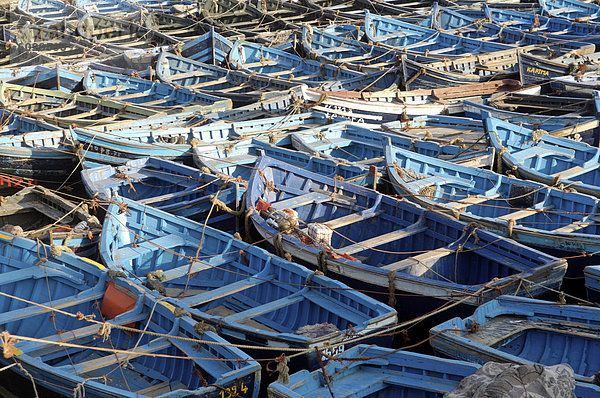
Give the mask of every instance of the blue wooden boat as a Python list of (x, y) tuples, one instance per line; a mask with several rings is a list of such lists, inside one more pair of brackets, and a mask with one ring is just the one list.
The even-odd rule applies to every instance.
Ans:
[(529, 13), (512, 10), (493, 8), (484, 3), (482, 9), (484, 15), (480, 16), (489, 18), (491, 22), (500, 25), (509, 23), (512, 28), (524, 30), (532, 28), (536, 32), (555, 32), (566, 39), (570, 39), (577, 38), (579, 41), (597, 44), (600, 40), (598, 36), (600, 33), (600, 26), (592, 23), (570, 21), (562, 18), (547, 17), (539, 14)]
[(591, 71), (574, 75), (570, 75), (554, 77), (550, 79), (550, 86), (555, 92), (566, 93), (569, 95), (592, 97), (596, 95), (600, 78), (600, 73), (597, 69)]
[(462, 14), (462, 10), (457, 10), (439, 6), (435, 3), (432, 9), (432, 17), (433, 27), (438, 30), (473, 38), (484, 38), (498, 42), (515, 44), (520, 46), (552, 44), (561, 51), (567, 50), (587, 52), (594, 52), (594, 47), (587, 42), (580, 42), (581, 36), (561, 34), (555, 34), (551, 32), (545, 32), (541, 34), (536, 31), (531, 32), (526, 29), (516, 29), (510, 26), (489, 23), (485, 22), (481, 23), (481, 19), (469, 17)]
[[(245, 187), (233, 181), (222, 180), (218, 177), (181, 164), (162, 159), (151, 157), (131, 160), (120, 166), (116, 167), (108, 165), (82, 170), (81, 177), (85, 188), (89, 196), (108, 202), (114, 196), (126, 197), (173, 214), (194, 219), (204, 219), (213, 206), (213, 196), (234, 210), (238, 209), (242, 195), (245, 191)], [(227, 214), (215, 208), (212, 213), (210, 221), (212, 224), (227, 221)]]
[(423, 206), (441, 211), (463, 221), (476, 224), (499, 235), (507, 236), (524, 244), (579, 253), (583, 252), (594, 253), (600, 250), (600, 230), (596, 220), (600, 212), (600, 199), (576, 192), (565, 192), (536, 182), (523, 180), (498, 174), (488, 170), (460, 165), (418, 154), (388, 144), (386, 148), (386, 158), (389, 178), (397, 192)]
[[(411, 398), (424, 397), (437, 397), (454, 390), (462, 379), (474, 373), (479, 369), (479, 365), (467, 362), (441, 358), (417, 353), (361, 344), (346, 351), (334, 361), (330, 361), (324, 368), (311, 372), (304, 370), (291, 375), (288, 383), (273, 382), (268, 389), (269, 398), (314, 398), (332, 395), (337, 398), (348, 397), (383, 397), (390, 396)], [(324, 377), (331, 378), (326, 382)]]
[(66, 20), (70, 22), (76, 22), (84, 13), (83, 11), (69, 4), (67, 4), (59, 0), (19, 0), (16, 6), (15, 11), (32, 17), (36, 20), (42, 22), (59, 22), (62, 20)]
[[(542, 129), (552, 136), (572, 138), (592, 144), (598, 140), (597, 133), (598, 128), (597, 111), (594, 102), (587, 99), (568, 97), (558, 97), (535, 95), (526, 95), (516, 94), (481, 100), (481, 103), (469, 100), (465, 100), (463, 104), (465, 115), (472, 118), (483, 119), (484, 114), (532, 129)], [(529, 111), (530, 113), (512, 111), (511, 109)], [(580, 116), (576, 114), (588, 113), (588, 116)], [(575, 110), (579, 112), (570, 112)]]
[(53, 90), (58, 90), (69, 93), (80, 91), (83, 89), (82, 81), (84, 77), (82, 74), (71, 71), (64, 67), (56, 66), (52, 67), (39, 65), (41, 66), (23, 67), (13, 71), (14, 78), (2, 79), (8, 83)]
[(600, 302), (600, 266), (589, 266), (584, 269), (585, 282), (585, 286), (587, 291), (587, 296), (588, 300), (594, 303)]
[(228, 56), (228, 61), (232, 67), (267, 76), (276, 77), (322, 89), (334, 91), (340, 91), (358, 89), (362, 89), (367, 85), (371, 87), (371, 91), (390, 87), (396, 82), (397, 78), (395, 71), (384, 71), (365, 73), (345, 69), (335, 65), (322, 63), (312, 60), (307, 60), (295, 55), (275, 49), (245, 41), (237, 40)]
[[(321, 29), (309, 26), (302, 27), (302, 46), (304, 50), (311, 58), (326, 62), (330, 62), (336, 65), (344, 65), (352, 69), (360, 71), (379, 71), (396, 65), (400, 55), (399, 52), (389, 50), (389, 49), (362, 42), (356, 38), (350, 37), (346, 34), (335, 34), (339, 32), (331, 32), (326, 29)], [(355, 30), (349, 33), (356, 33), (356, 28)], [(362, 31), (360, 33), (362, 37)]]
[[(518, 294), (526, 294), (520, 286), (524, 280), (529, 280), (528, 291), (535, 296), (544, 293), (545, 287), (558, 287), (566, 270), (566, 262), (546, 255), (510, 240), (500, 239), (495, 235), (437, 213), (365, 188), (318, 175), (263, 156), (258, 162), (250, 180), (246, 197), (246, 208), (254, 210), (250, 217), (260, 235), (294, 257), (348, 282), (353, 286), (373, 292), (380, 291), (377, 297), (397, 302), (403, 316), (410, 319), (459, 296), (466, 307), (474, 306), (494, 296), (494, 286), (502, 286), (502, 290)], [(279, 231), (272, 223), (292, 210), (297, 212), (297, 220), (302, 226)], [(322, 225), (323, 233), (316, 235), (303, 226), (316, 223)], [(276, 190), (265, 189), (267, 184)], [(411, 305), (406, 305), (405, 300), (410, 300)]]
[(329, 158), (285, 148), (283, 146), (291, 140), (286, 136), (276, 143), (259, 136), (258, 139), (247, 139), (234, 142), (225, 142), (221, 144), (193, 148), (194, 160), (197, 167), (208, 170), (219, 175), (224, 174), (244, 181), (248, 181), (257, 161), (260, 156), (266, 155), (271, 157), (307, 170), (331, 177), (335, 177), (363, 185), (373, 185), (378, 179), (377, 169), (369, 169), (369, 165), (342, 162)]
[(386, 90), (372, 92), (356, 91), (336, 92), (317, 90), (305, 86), (301, 86), (302, 99), (313, 109), (335, 117), (342, 117), (356, 124), (377, 129), (384, 123), (410, 119), (416, 116), (447, 114), (458, 114), (463, 112), (462, 100), (470, 98), (474, 98), (499, 92), (520, 89), (520, 84), (512, 80), (499, 80), (482, 83), (478, 83), (430, 90), (416, 90), (408, 91)]
[(92, 96), (75, 93), (65, 93), (58, 90), (49, 90), (0, 82), (0, 104), (5, 110), (19, 114), (32, 115), (36, 118), (64, 127), (98, 125), (106, 124), (121, 120), (135, 120), (158, 114), (159, 111), (108, 99), (104, 99)]
[(594, 21), (600, 16), (600, 6), (592, 3), (586, 3), (575, 0), (538, 0), (539, 2), (542, 13), (550, 16), (563, 18), (577, 21), (575, 22)]
[[(453, 69), (454, 64), (450, 64), (444, 61), (440, 61), (432, 63), (424, 63), (413, 60), (407, 57), (403, 57), (401, 61), (402, 65), (402, 89), (407, 90), (433, 89), (481, 83), (492, 80), (513, 79), (517, 66), (511, 63), (511, 58), (507, 58), (501, 57), (502, 61), (497, 70), (490, 75), (488, 67), (478, 69), (476, 65), (471, 74), (464, 67), (466, 63), (460, 62), (459, 65), (464, 69), (458, 70)], [(468, 61), (474, 61), (478, 57), (469, 57), (467, 64), (472, 63)]]
[(0, 187), (15, 187), (20, 188), (41, 182), (53, 184), (57, 186), (63, 183), (69, 176), (75, 165), (75, 156), (70, 135), (57, 127), (35, 119), (23, 117), (5, 110), (0, 113), (0, 118), (6, 122), (2, 127), (0, 137)]
[(130, 2), (140, 6), (152, 12), (171, 13), (178, 15), (183, 15), (187, 14), (191, 15), (195, 12), (197, 12), (197, 1), (193, 0), (129, 0)]
[[(562, 56), (550, 59), (544, 56), (524, 52), (518, 54), (518, 58), (520, 77), (521, 82), (523, 85), (544, 83), (553, 78), (569, 75), (575, 75), (584, 69), (589, 70), (599, 69), (600, 65), (597, 53), (578, 56)], [(596, 37), (600, 37), (599, 32)]]
[(6, 231), (19, 236), (31, 239), (36, 239), (49, 245), (57, 245), (68, 248), (78, 255), (91, 257), (97, 254), (97, 245), (102, 226), (96, 217), (89, 213), (87, 205), (81, 202), (75, 203), (59, 196), (43, 186), (31, 186), (22, 189), (13, 195), (5, 197), (0, 206), (0, 231)]
[(491, 144), (501, 156), (503, 162), (509, 170), (513, 170), (522, 178), (541, 182), (553, 186), (561, 185), (578, 191), (596, 196), (600, 195), (600, 189), (598, 182), (600, 149), (581, 142), (577, 142), (563, 137), (555, 137), (538, 130), (533, 130), (494, 118), (484, 113), (484, 125)]
[[(357, 343), (347, 334), (350, 327), (354, 330), (352, 336), (364, 336), (395, 324), (397, 311), (348, 287), (342, 283), (317, 274), (297, 264), (281, 259), (257, 247), (235, 239), (230, 235), (207, 226), (157, 210), (123, 198), (123, 203), (114, 202), (108, 207), (101, 244), (101, 254), (104, 262), (111, 268), (124, 271), (137, 282), (145, 282), (147, 272), (163, 270), (161, 291), (173, 305), (183, 307), (192, 313), (193, 317), (217, 328), (220, 335), (231, 341), (266, 347), (276, 347), (285, 353), (287, 348), (317, 348), (339, 343), (349, 347)], [(316, 351), (311, 351), (295, 359), (298, 365), (312, 369), (318, 367)], [(251, 351), (255, 358), (272, 357), (273, 351), (256, 349)], [(391, 335), (367, 339), (372, 342), (391, 343)], [(321, 330), (316, 324), (331, 323), (330, 327)]]
[[(208, 31), (203, 35), (193, 40), (186, 41), (181, 48), (181, 56), (191, 60), (213, 65), (222, 65), (226, 63), (228, 53), (230, 52), (233, 45), (229, 38), (233, 39), (239, 37), (235, 31), (223, 32), (223, 35), (216, 32), (214, 27), (210, 26)], [(177, 46), (175, 50), (180, 49)]]
[(135, 13), (143, 12), (143, 8), (128, 1), (118, 0), (75, 0), (74, 5), (78, 8), (87, 13), (97, 13), (103, 15), (109, 16), (114, 18), (127, 19), (133, 18)]
[(231, 109), (232, 105), (231, 100), (211, 94), (203, 93), (182, 87), (178, 88), (172, 85), (124, 75), (95, 70), (89, 70), (82, 81), (85, 92), (99, 97), (109, 97), (119, 101), (176, 113), (186, 110), (192, 110), (201, 114)]
[(365, 11), (365, 35), (372, 42), (385, 47), (423, 53), (427, 52), (428, 57), (434, 54), (448, 57), (508, 50), (516, 47), (512, 45), (458, 36), (411, 24), (406, 22), (372, 14)]
[[(354, 398), (369, 397), (402, 397), (407, 398), (438, 397), (455, 390), (462, 379), (473, 374), (479, 369), (480, 365), (474, 363), (436, 357), (417, 353), (361, 344), (345, 352), (336, 361), (331, 361), (322, 369), (311, 372), (304, 370), (291, 375), (289, 383), (274, 382), (268, 387), (268, 397), (273, 398), (318, 398), (332, 395), (337, 398), (350, 397)], [(574, 393), (579, 398), (594, 398), (600, 391), (600, 387), (585, 383), (576, 383)]]
[[(489, 361), (525, 364), (539, 363), (543, 365), (568, 364), (574, 369), (576, 381), (591, 383), (598, 367), (595, 353), (597, 349), (599, 308), (574, 305), (565, 305), (524, 297), (503, 296), (481, 306), (469, 317), (452, 319), (431, 329), (431, 344), (436, 351), (450, 357), (479, 363), (484, 363)], [(600, 387), (594, 386), (597, 395), (600, 391)]]
[(349, 122), (338, 122), (324, 126), (295, 132), (291, 134), (292, 145), (295, 149), (324, 158), (351, 164), (383, 168), (385, 164), (385, 152), (383, 146), (390, 139), (396, 146), (428, 156), (444, 158), (459, 162), (464, 161), (471, 161), (475, 158), (482, 159), (478, 162), (485, 166), (492, 163), (493, 157), (487, 148), (477, 151), (464, 149), (455, 145), (443, 144), (403, 137), (366, 128), (357, 126)]
[(217, 95), (221, 97), (231, 99), (236, 107), (246, 105), (277, 95), (279, 91), (286, 91), (298, 85), (283, 79), (248, 74), (241, 71), (231, 70), (177, 56), (163, 51), (158, 59), (156, 66), (156, 74), (161, 80), (170, 84)]
[(317, 112), (303, 113), (291, 116), (287, 115), (240, 122), (217, 122), (197, 127), (173, 127), (168, 125), (161, 129), (152, 125), (156, 122), (159, 126), (161, 121), (147, 121), (143, 124), (117, 126), (114, 131), (109, 128), (101, 132), (97, 130), (77, 128), (71, 130), (71, 135), (76, 143), (82, 147), (78, 155), (90, 161), (107, 164), (121, 164), (128, 160), (150, 156), (192, 164), (192, 149), (196, 146), (200, 147), (217, 143), (223, 144), (231, 138), (237, 140), (261, 134), (281, 134), (295, 129), (312, 127), (330, 122), (329, 118)]
[[(468, 149), (476, 151), (486, 150), (488, 147), (485, 137), (485, 133), (482, 121), (464, 117), (437, 115), (429, 116), (418, 116), (409, 121), (397, 121), (385, 123), (381, 125), (381, 129), (386, 132), (411, 139), (415, 139), (437, 143), (441, 145), (448, 144), (455, 145), (463, 149)], [(462, 162), (455, 162), (462, 164)]]
[(132, 22), (120, 19), (93, 13), (89, 13), (81, 17), (77, 25), (77, 33), (81, 36), (96, 43), (101, 44), (118, 51), (147, 48), (151, 47), (175, 45), (179, 42), (174, 38)]
[[(226, 341), (210, 331), (199, 334), (194, 331), (195, 322), (188, 317), (176, 318), (172, 306), (154, 301), (135, 286), (122, 279), (108, 281), (103, 266), (90, 260), (63, 253), (57, 257), (50, 256), (49, 249), (32, 241), (0, 233), (3, 255), (0, 285), (5, 292), (14, 292), (12, 296), (3, 295), (0, 299), (2, 329), (19, 339), (12, 347), (13, 357), (2, 357), (2, 365), (8, 365), (17, 360), (29, 377), (34, 377), (40, 385), (63, 395), (70, 395), (84, 384), (86, 396), (97, 397), (117, 396), (124, 397), (170, 396), (176, 395), (216, 396), (222, 389), (245, 386), (250, 397), (257, 397), (261, 366), (237, 348), (228, 346)], [(108, 333), (99, 338), (99, 328), (105, 324), (110, 327)], [(135, 331), (137, 329), (160, 334), (157, 336)], [(203, 341), (200, 346), (185, 338)], [(120, 326), (133, 327), (134, 331), (122, 330)], [(59, 344), (72, 344), (76, 346), (67, 348)], [(45, 342), (30, 341), (26, 339), (40, 339)], [(127, 351), (116, 354), (114, 350)]]

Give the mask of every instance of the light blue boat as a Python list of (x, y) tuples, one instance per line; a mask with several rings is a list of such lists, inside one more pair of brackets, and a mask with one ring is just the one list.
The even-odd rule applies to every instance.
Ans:
[[(387, 348), (361, 344), (346, 351), (335, 361), (331, 361), (322, 369), (311, 372), (304, 370), (291, 375), (288, 383), (275, 382), (269, 385), (268, 392), (270, 398), (311, 398), (326, 397), (332, 395), (337, 398), (388, 397), (419, 398), (439, 397), (455, 389), (459, 382), (479, 369), (479, 365), (462, 361), (447, 359), (405, 351), (398, 351)], [(332, 378), (325, 382), (325, 377)]]
[(593, 3), (586, 3), (575, 0), (539, 0), (540, 7), (543, 14), (550, 16), (574, 20), (578, 22), (589, 21), (595, 21), (600, 15), (600, 6)]
[[(141, 123), (128, 124), (122, 128), (116, 127), (115, 131), (109, 126), (104, 133), (96, 130), (76, 128), (70, 131), (74, 141), (83, 146), (79, 154), (83, 159), (97, 163), (112, 164), (121, 164), (128, 160), (151, 156), (192, 164), (193, 147), (201, 147), (218, 143), (222, 144), (230, 139), (237, 140), (261, 134), (285, 135), (289, 131), (329, 123), (330, 119), (323, 114), (316, 112), (309, 112), (290, 116), (283, 116), (238, 122), (217, 122), (197, 127), (168, 127), (163, 129), (155, 128), (161, 125), (160, 119), (148, 120)], [(174, 121), (169, 115), (166, 120)]]
[(430, 141), (426, 141), (405, 137), (357, 126), (351, 123), (342, 121), (323, 126), (291, 133), (291, 141), (295, 149), (320, 156), (326, 159), (334, 159), (338, 162), (343, 162), (356, 165), (365, 166), (385, 167), (385, 155), (384, 146), (389, 138), (396, 146), (429, 156), (447, 159), (457, 162), (471, 161), (477, 158), (481, 166), (491, 164), (492, 160), (491, 154), (487, 149), (475, 150), (464, 149), (455, 145), (443, 144)]
[(193, 149), (195, 165), (202, 169), (207, 168), (212, 172), (218, 174), (224, 174), (244, 181), (248, 181), (260, 156), (265, 155), (313, 172), (319, 173), (329, 177), (336, 177), (362, 185), (374, 186), (379, 176), (376, 169), (370, 169), (368, 165), (362, 165), (354, 163), (341, 162), (331, 158), (318, 156), (313, 153), (298, 151), (279, 146), (289, 142), (289, 137), (285, 137), (278, 142), (274, 143), (263, 137), (256, 139), (248, 139), (235, 142), (226, 142), (211, 146), (197, 147)]
[[(561, 304), (524, 297), (502, 296), (497, 299), (483, 305), (476, 309), (472, 316), (452, 319), (431, 329), (431, 344), (436, 351), (453, 358), (480, 363), (491, 361), (524, 364), (538, 363), (548, 366), (559, 364), (569, 364), (574, 371), (576, 380), (583, 383), (591, 383), (598, 368), (598, 329), (600, 309), (593, 307)], [(600, 393), (600, 386), (588, 386), (594, 389), (596, 396)]]
[[(268, 393), (270, 398), (320, 398), (332, 395), (338, 398), (360, 398), (364, 397), (379, 398), (392, 397), (415, 398), (438, 398), (449, 392), (455, 390), (461, 380), (477, 371), (481, 365), (468, 362), (442, 358), (411, 352), (361, 344), (343, 353), (340, 358), (327, 364), (324, 368), (311, 372), (304, 370), (291, 375), (289, 383), (274, 382), (269, 386)], [(579, 382), (575, 387), (575, 395), (580, 398), (593, 398), (600, 390), (597, 386)]]
[[(308, 353), (294, 359), (289, 366), (314, 369), (319, 366), (315, 347), (324, 348), (328, 345), (340, 343), (348, 347), (358, 343), (348, 333), (352, 329), (352, 336), (362, 337), (396, 324), (396, 310), (349, 288), (342, 283), (315, 273), (297, 264), (285, 260), (215, 229), (123, 198), (108, 207), (100, 248), (102, 259), (108, 267), (125, 272), (134, 281), (148, 286), (147, 272), (162, 270), (161, 286), (151, 285), (171, 303), (189, 310), (195, 319), (217, 327), (220, 335), (231, 341), (265, 347), (276, 347), (278, 355), (283, 352), (289, 354), (288, 348), (309, 348)], [(257, 349), (250, 350), (255, 358), (272, 358), (273, 352)], [(391, 344), (391, 336), (371, 337), (367, 341)], [(323, 329), (322, 323), (332, 324)]]
[(161, 110), (172, 113), (176, 113), (188, 110), (192, 110), (201, 114), (231, 109), (232, 105), (231, 100), (211, 94), (207, 94), (185, 88), (177, 88), (172, 85), (119, 74), (95, 70), (89, 70), (83, 80), (83, 87), (87, 93), (101, 97), (108, 96), (116, 100)]
[[(469, 223), (474, 223), (497, 234), (509, 237), (524, 244), (579, 253), (584, 252), (591, 253), (600, 252), (600, 199), (577, 192), (565, 192), (537, 182), (521, 180), (480, 168), (463, 166), (411, 152), (388, 143), (386, 147), (386, 159), (389, 178), (398, 194), (409, 198), (422, 206), (435, 209)], [(573, 263), (569, 272), (575, 272)]]
[(228, 56), (231, 67), (266, 76), (277, 77), (324, 90), (339, 91), (362, 89), (367, 85), (371, 86), (371, 91), (389, 88), (395, 84), (397, 77), (394, 71), (383, 71), (364, 73), (345, 69), (335, 65), (323, 63), (317, 61), (303, 59), (299, 56), (250, 42), (237, 40)]
[(600, 196), (600, 149), (581, 142), (577, 142), (566, 138), (549, 135), (539, 130), (533, 130), (510, 123), (490, 116), (486, 113), (482, 113), (485, 129), (491, 143), (500, 155), (508, 170), (513, 170), (522, 178), (542, 182), (548, 185), (567, 187), (578, 191), (596, 196)]
[(442, 32), (390, 18), (376, 15), (365, 10), (365, 35), (374, 43), (392, 49), (409, 51), (413, 53), (425, 53), (429, 56), (435, 55), (448, 57), (492, 52), (513, 49), (515, 45), (506, 44), (469, 38)]
[[(249, 397), (257, 397), (260, 379), (260, 365), (240, 350), (229, 346), (225, 340), (213, 332), (195, 333), (195, 321), (187, 317), (176, 317), (172, 306), (154, 300), (133, 284), (119, 278), (110, 280), (103, 266), (91, 260), (64, 253), (53, 258), (49, 248), (34, 241), (0, 233), (1, 268), (0, 285), (3, 292), (11, 292), (0, 297), (0, 323), (2, 330), (18, 339), (13, 344), (13, 357), (2, 357), (2, 364), (6, 366), (18, 361), (21, 366), (14, 369), (26, 377), (33, 377), (40, 385), (63, 395), (72, 395), (85, 384), (85, 395), (91, 397), (155, 397), (216, 396), (223, 389), (246, 385)], [(124, 330), (120, 327), (130, 327), (134, 330)], [(136, 330), (143, 330), (154, 334), (143, 333)], [(99, 332), (103, 325), (106, 333)]]
[(162, 52), (157, 61), (156, 68), (156, 74), (161, 80), (170, 84), (213, 94), (233, 101), (234, 106), (241, 106), (251, 104), (280, 94), (280, 91), (286, 91), (299, 85), (282, 79), (249, 74), (241, 71), (226, 69), (217, 66), (195, 61), (166, 52)]
[[(213, 196), (233, 209), (239, 208), (242, 195), (245, 191), (245, 187), (233, 181), (224, 180), (216, 176), (202, 172), (197, 169), (166, 160), (151, 157), (131, 160), (120, 166), (112, 166), (108, 165), (82, 170), (81, 175), (82, 181), (87, 193), (91, 197), (106, 201), (115, 196), (125, 197), (176, 215), (197, 219), (203, 219), (213, 207)], [(215, 208), (210, 219), (211, 223), (219, 223), (228, 219), (227, 214)]]

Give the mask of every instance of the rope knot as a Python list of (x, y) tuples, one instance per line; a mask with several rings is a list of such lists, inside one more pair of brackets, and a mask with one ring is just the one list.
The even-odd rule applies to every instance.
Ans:
[(100, 327), (97, 333), (97, 335), (103, 339), (103, 343), (104, 342), (110, 337), (111, 329), (112, 329), (111, 325), (105, 322), (100, 326)]
[(19, 352), (14, 346), (19, 340), (13, 337), (6, 331), (5, 331), (0, 334), (0, 341), (2, 342), (3, 350), (3, 356), (7, 359), (12, 357)]

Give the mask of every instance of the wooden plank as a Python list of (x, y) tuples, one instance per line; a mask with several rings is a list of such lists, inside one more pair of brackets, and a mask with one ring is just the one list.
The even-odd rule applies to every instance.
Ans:
[(580, 220), (556, 229), (551, 232), (564, 233), (570, 233), (587, 227), (595, 223), (597, 221), (589, 221), (587, 222)]
[(291, 198), (272, 203), (271, 207), (276, 210), (282, 210), (287, 208), (292, 209), (300, 207), (306, 205), (316, 203), (320, 203), (325, 202), (331, 200), (331, 195), (318, 192), (311, 192), (299, 196), (295, 196)]
[(260, 278), (254, 277), (254, 276), (231, 283), (219, 288), (213, 289), (204, 293), (181, 300), (182, 305), (187, 305), (191, 307), (200, 305), (240, 292), (250, 288), (252, 288), (266, 282), (270, 282), (275, 276), (270, 274)]
[(381, 267), (381, 269), (392, 271), (406, 271), (415, 276), (421, 276), (427, 272), (439, 259), (455, 253), (456, 251), (445, 248), (440, 248), (433, 250), (410, 257)]
[(551, 175), (553, 177), (558, 177), (563, 179), (567, 179), (571, 177), (582, 173), (588, 170), (584, 168), (579, 166), (574, 166), (576, 167), (573, 167)]
[(54, 309), (62, 309), (76, 306), (78, 304), (94, 300), (102, 299), (105, 291), (98, 291), (90, 289), (77, 295), (65, 297), (65, 298), (41, 304), (49, 308), (46, 308), (36, 305), (5, 312), (0, 315), (0, 325), (11, 321), (15, 321), (34, 316), (50, 312)]
[(299, 302), (305, 299), (303, 295), (297, 294), (278, 299), (259, 306), (251, 308), (245, 311), (240, 312), (226, 317), (225, 319), (232, 322), (241, 322), (247, 319), (253, 318), (294, 304)]
[(187, 275), (188, 273), (192, 274), (206, 270), (215, 267), (208, 263), (200, 261), (196, 261), (190, 265), (186, 265), (178, 267), (173, 269), (167, 270), (163, 272), (167, 282), (168, 281), (173, 280)]
[(144, 354), (162, 350), (167, 348), (172, 345), (166, 338), (161, 337), (151, 341), (147, 344), (130, 350), (127, 354), (120, 353), (108, 354), (103, 357), (90, 360), (73, 365), (69, 364), (59, 368), (59, 369), (63, 368), (68, 369), (69, 372), (74, 372), (77, 374), (84, 374), (113, 365), (117, 364), (126, 360), (134, 359)]
[(152, 252), (171, 248), (185, 244), (186, 240), (180, 236), (171, 234), (165, 236), (159, 237), (148, 241), (144, 240), (139, 242), (137, 247), (131, 246), (119, 248), (119, 249), (115, 251), (114, 258), (115, 262), (123, 262), (131, 260)]
[(426, 226), (420, 222), (418, 222), (406, 228), (394, 231), (381, 235), (337, 249), (335, 251), (340, 254), (354, 254), (370, 248), (375, 247), (417, 234), (427, 230)]
[(541, 208), (540, 210), (534, 209), (525, 209), (510, 213), (497, 217), (499, 219), (504, 221), (515, 220), (515, 221), (524, 218), (537, 214), (539, 212), (543, 211)]
[(483, 195), (471, 196), (467, 197), (454, 202), (450, 202), (446, 204), (448, 207), (459, 210), (463, 209), (467, 207), (475, 204), (479, 204), (487, 201), (492, 200), (500, 196), (499, 194), (494, 194), (489, 197), (481, 196)]
[(371, 218), (378, 216), (383, 213), (382, 209), (377, 211), (373, 211), (365, 214), (355, 213), (349, 214), (323, 223), (329, 227), (329, 228), (334, 229), (338, 228)]

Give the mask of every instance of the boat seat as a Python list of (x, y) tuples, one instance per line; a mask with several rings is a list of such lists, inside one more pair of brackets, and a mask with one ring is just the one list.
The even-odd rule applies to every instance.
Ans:
[(471, 188), (475, 185), (475, 181), (467, 181), (460, 179), (455, 178), (448, 176), (434, 175), (436, 176), (430, 176), (407, 183), (405, 184), (409, 189), (417, 191), (421, 188), (434, 185), (438, 186), (451, 183), (466, 187)]
[(85, 302), (101, 299), (104, 295), (104, 290), (101, 291), (92, 289), (90, 289), (73, 296), (69, 296), (59, 300), (54, 300), (44, 303), (40, 303), (46, 307), (34, 305), (5, 312), (0, 315), (0, 325), (30, 317), (43, 314), (50, 312), (54, 309), (62, 309), (72, 307)]
[(372, 211), (367, 213), (363, 212), (349, 214), (338, 218), (327, 221), (323, 223), (332, 229), (340, 228), (341, 227), (352, 224), (378, 216), (383, 213), (382, 209), (377, 211)]
[(189, 274), (193, 274), (199, 272), (212, 268), (215, 266), (207, 262), (201, 261), (194, 261), (191, 265), (187, 264), (176, 268), (164, 271), (163, 272), (166, 279), (164, 280), (168, 281), (180, 278)]
[(544, 157), (553, 156), (559, 156), (564, 157), (568, 159), (574, 159), (575, 155), (575, 151), (573, 149), (563, 148), (551, 145), (543, 144), (545, 143), (541, 142), (536, 145), (512, 154), (513, 158), (519, 163), (520, 163), (529, 158), (536, 156)]
[(480, 195), (470, 196), (453, 202), (449, 202), (445, 205), (453, 209), (461, 210), (472, 205), (483, 203), (487, 201), (492, 200), (498, 198), (501, 194), (492, 194), (494, 195), (486, 196)]
[(301, 301), (305, 300), (304, 295), (298, 292), (288, 296), (254, 307), (244, 311), (227, 316), (223, 318), (230, 322), (239, 322), (259, 316), (292, 305)]
[(554, 207), (551, 205), (549, 206), (545, 206), (538, 209), (523, 209), (497, 217), (500, 220), (506, 221), (522, 219), (541, 212), (552, 209)]
[(412, 275), (421, 276), (427, 272), (439, 259), (456, 253), (455, 250), (451, 250), (443, 247), (413, 256), (381, 267), (382, 270), (407, 272)]
[(68, 281), (76, 286), (86, 285), (82, 274), (73, 270), (57, 264), (57, 268), (46, 266), (32, 267), (6, 272), (0, 274), (0, 285), (4, 286), (9, 284), (18, 282), (27, 279), (56, 278), (68, 279)]
[(147, 254), (153, 253), (153, 252), (166, 249), (171, 249), (176, 247), (185, 245), (187, 241), (184, 237), (177, 235), (171, 234), (168, 235), (149, 240), (141, 240), (137, 247), (131, 246), (123, 247), (116, 250), (114, 256), (114, 261), (120, 263), (135, 259)]
[(247, 289), (255, 287), (267, 282), (270, 282), (275, 279), (275, 275), (271, 274), (269, 274), (258, 277), (258, 275), (243, 279), (209, 291), (193, 296), (178, 300), (181, 304), (191, 307), (197, 306), (234, 294), (241, 292)]
[[(71, 342), (89, 336), (95, 336), (98, 332), (98, 324), (93, 324), (74, 330), (69, 330), (43, 338), (47, 343), (41, 345), (37, 342), (23, 342), (18, 344), (17, 347), (24, 352), (33, 357), (39, 357), (52, 354), (51, 353), (66, 349), (65, 347), (54, 344), (51, 342)], [(116, 325), (114, 324), (125, 325), (141, 321), (148, 318), (148, 313), (143, 312), (122, 316), (124, 317), (119, 318), (117, 324), (114, 319), (106, 322), (109, 324)]]
[(310, 192), (303, 195), (295, 196), (291, 198), (272, 203), (271, 207), (275, 210), (292, 209), (304, 206), (304, 205), (321, 203), (332, 200), (331, 193)]
[(104, 357), (92, 359), (81, 363), (65, 365), (58, 367), (58, 369), (75, 373), (80, 375), (84, 374), (113, 365), (117, 364), (124, 361), (133, 359), (145, 354), (163, 350), (171, 346), (171, 342), (166, 337), (159, 337), (149, 342), (148, 344), (129, 349), (127, 354), (121, 353), (107, 353)]
[(561, 179), (568, 179), (588, 171), (590, 170), (580, 166), (576, 166), (550, 175), (553, 177), (558, 177)]
[(397, 230), (346, 246), (335, 250), (336, 253), (343, 254), (354, 254), (365, 250), (369, 250), (370, 248), (380, 246), (395, 241), (414, 235), (418, 234), (427, 230), (427, 226), (422, 222), (420, 221), (403, 229)]
[(169, 339), (172, 345), (174, 346), (190, 357), (198, 366), (200, 368), (207, 372), (217, 380), (219, 380), (223, 374), (230, 372), (232, 370), (228, 365), (226, 360), (208, 360), (192, 359), (199, 356), (198, 353), (198, 349), (194, 343), (177, 339)]
[(587, 216), (582, 219), (554, 230), (551, 232), (566, 233), (570, 233), (587, 227), (596, 223), (600, 222), (597, 218), (593, 218), (589, 216)]

